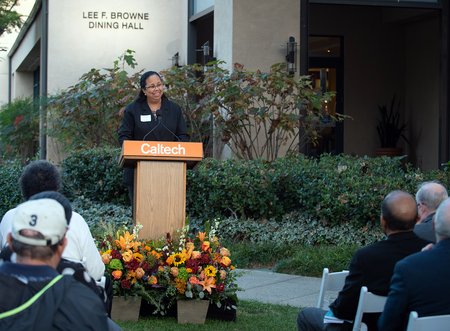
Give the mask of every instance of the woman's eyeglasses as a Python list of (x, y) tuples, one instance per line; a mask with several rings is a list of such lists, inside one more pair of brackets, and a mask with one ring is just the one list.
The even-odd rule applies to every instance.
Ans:
[(149, 90), (161, 89), (164, 85), (160, 83), (159, 84), (146, 86), (145, 88)]

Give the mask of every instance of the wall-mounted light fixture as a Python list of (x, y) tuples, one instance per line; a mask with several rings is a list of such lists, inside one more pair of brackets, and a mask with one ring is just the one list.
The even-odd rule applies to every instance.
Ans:
[(179, 62), (179, 52), (178, 52), (174, 54), (171, 59), (172, 60), (172, 64), (173, 68), (174, 66), (176, 67), (180, 67)]
[(290, 36), (288, 41), (286, 45), (286, 52), (287, 70), (288, 74), (292, 75), (296, 73), (297, 67), (297, 42), (296, 42), (294, 37)]

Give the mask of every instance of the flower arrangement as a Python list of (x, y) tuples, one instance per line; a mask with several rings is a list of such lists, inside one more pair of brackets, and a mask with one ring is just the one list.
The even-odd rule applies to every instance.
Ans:
[(105, 272), (109, 274), (112, 282), (114, 296), (139, 296), (148, 300), (148, 292), (147, 290), (149, 286), (156, 283), (156, 279), (151, 276), (153, 270), (157, 269), (161, 254), (151, 249), (147, 243), (138, 239), (138, 232), (142, 226), (135, 226), (131, 232), (124, 228), (119, 229), (114, 236), (107, 232), (100, 244), (100, 252), (102, 260), (105, 265)]
[(236, 309), (235, 304), (237, 300), (236, 293), (238, 289), (230, 252), (227, 248), (222, 246), (216, 234), (218, 223), (215, 228), (192, 235), (188, 235), (188, 226), (181, 229), (173, 236), (168, 234), (165, 238), (158, 241), (138, 240), (139, 226), (134, 227), (131, 231), (124, 228), (116, 232), (114, 237), (106, 235), (100, 243), (100, 254), (113, 283), (114, 295), (139, 295), (154, 307), (154, 312), (163, 315), (178, 299), (189, 300), (193, 299), (208, 300), (223, 309)]

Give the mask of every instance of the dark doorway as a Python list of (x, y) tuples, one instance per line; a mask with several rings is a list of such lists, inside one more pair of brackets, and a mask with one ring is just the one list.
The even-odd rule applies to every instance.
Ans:
[[(343, 114), (343, 72), (342, 37), (328, 36), (309, 36), (309, 66), (308, 73), (311, 77), (313, 86), (317, 91), (317, 93), (331, 92), (335, 92), (335, 95), (331, 101), (324, 105), (325, 111), (332, 116), (337, 113)], [(343, 123), (334, 123), (331, 119), (326, 117), (320, 124), (320, 136), (317, 146), (310, 143), (306, 146), (306, 154), (313, 156), (317, 156), (323, 153), (339, 154), (343, 152)]]

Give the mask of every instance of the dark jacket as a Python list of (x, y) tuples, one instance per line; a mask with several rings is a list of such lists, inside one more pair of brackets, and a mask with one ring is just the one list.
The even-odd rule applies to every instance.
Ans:
[[(337, 298), (330, 306), (335, 316), (341, 319), (354, 320), (356, 313), (361, 286), (367, 286), (369, 291), (378, 295), (387, 296), (390, 282), (396, 262), (411, 254), (418, 252), (430, 242), (418, 238), (412, 231), (393, 234), (386, 239), (360, 249), (354, 254), (349, 267), (349, 274), (346, 278), (345, 284), (343, 289), (339, 294)], [(379, 314), (365, 314), (363, 320), (368, 326), (369, 330), (376, 330), (376, 324)]]
[[(64, 276), (47, 290), (29, 307), (11, 316), (0, 319), (0, 330), (28, 331), (71, 330), (77, 331), (84, 330), (108, 330), (108, 319), (102, 302), (90, 289), (75, 280), (70, 276)], [(18, 307), (26, 302), (50, 282), (58, 273), (52, 268), (45, 266), (28, 266), (5, 262), (0, 267), (0, 314)]]
[[(180, 107), (163, 95), (161, 103), (161, 108), (158, 113), (160, 114), (159, 120), (152, 115), (146, 100), (137, 100), (128, 105), (125, 110), (123, 119), (118, 132), (118, 138), (120, 145), (125, 140), (169, 141), (189, 141), (189, 136), (187, 132), (187, 126)], [(124, 168), (124, 184), (132, 187), (134, 179), (134, 173), (133, 168)]]
[(421, 238), (429, 241), (433, 243), (437, 242), (436, 241), (435, 233), (433, 225), (433, 218), (435, 214), (436, 213), (432, 213), (429, 215), (424, 219), (423, 219), (421, 223), (417, 223), (414, 228), (414, 232), (417, 236)]
[(417, 253), (407, 257), (396, 264), (387, 301), (383, 313), (380, 318), (379, 323), (379, 329), (384, 331), (397, 330), (405, 330), (409, 316), (410, 311), (416, 311), (419, 317), (438, 315), (450, 314), (450, 288), (449, 284), (450, 276), (450, 238), (437, 243), (431, 250)]

